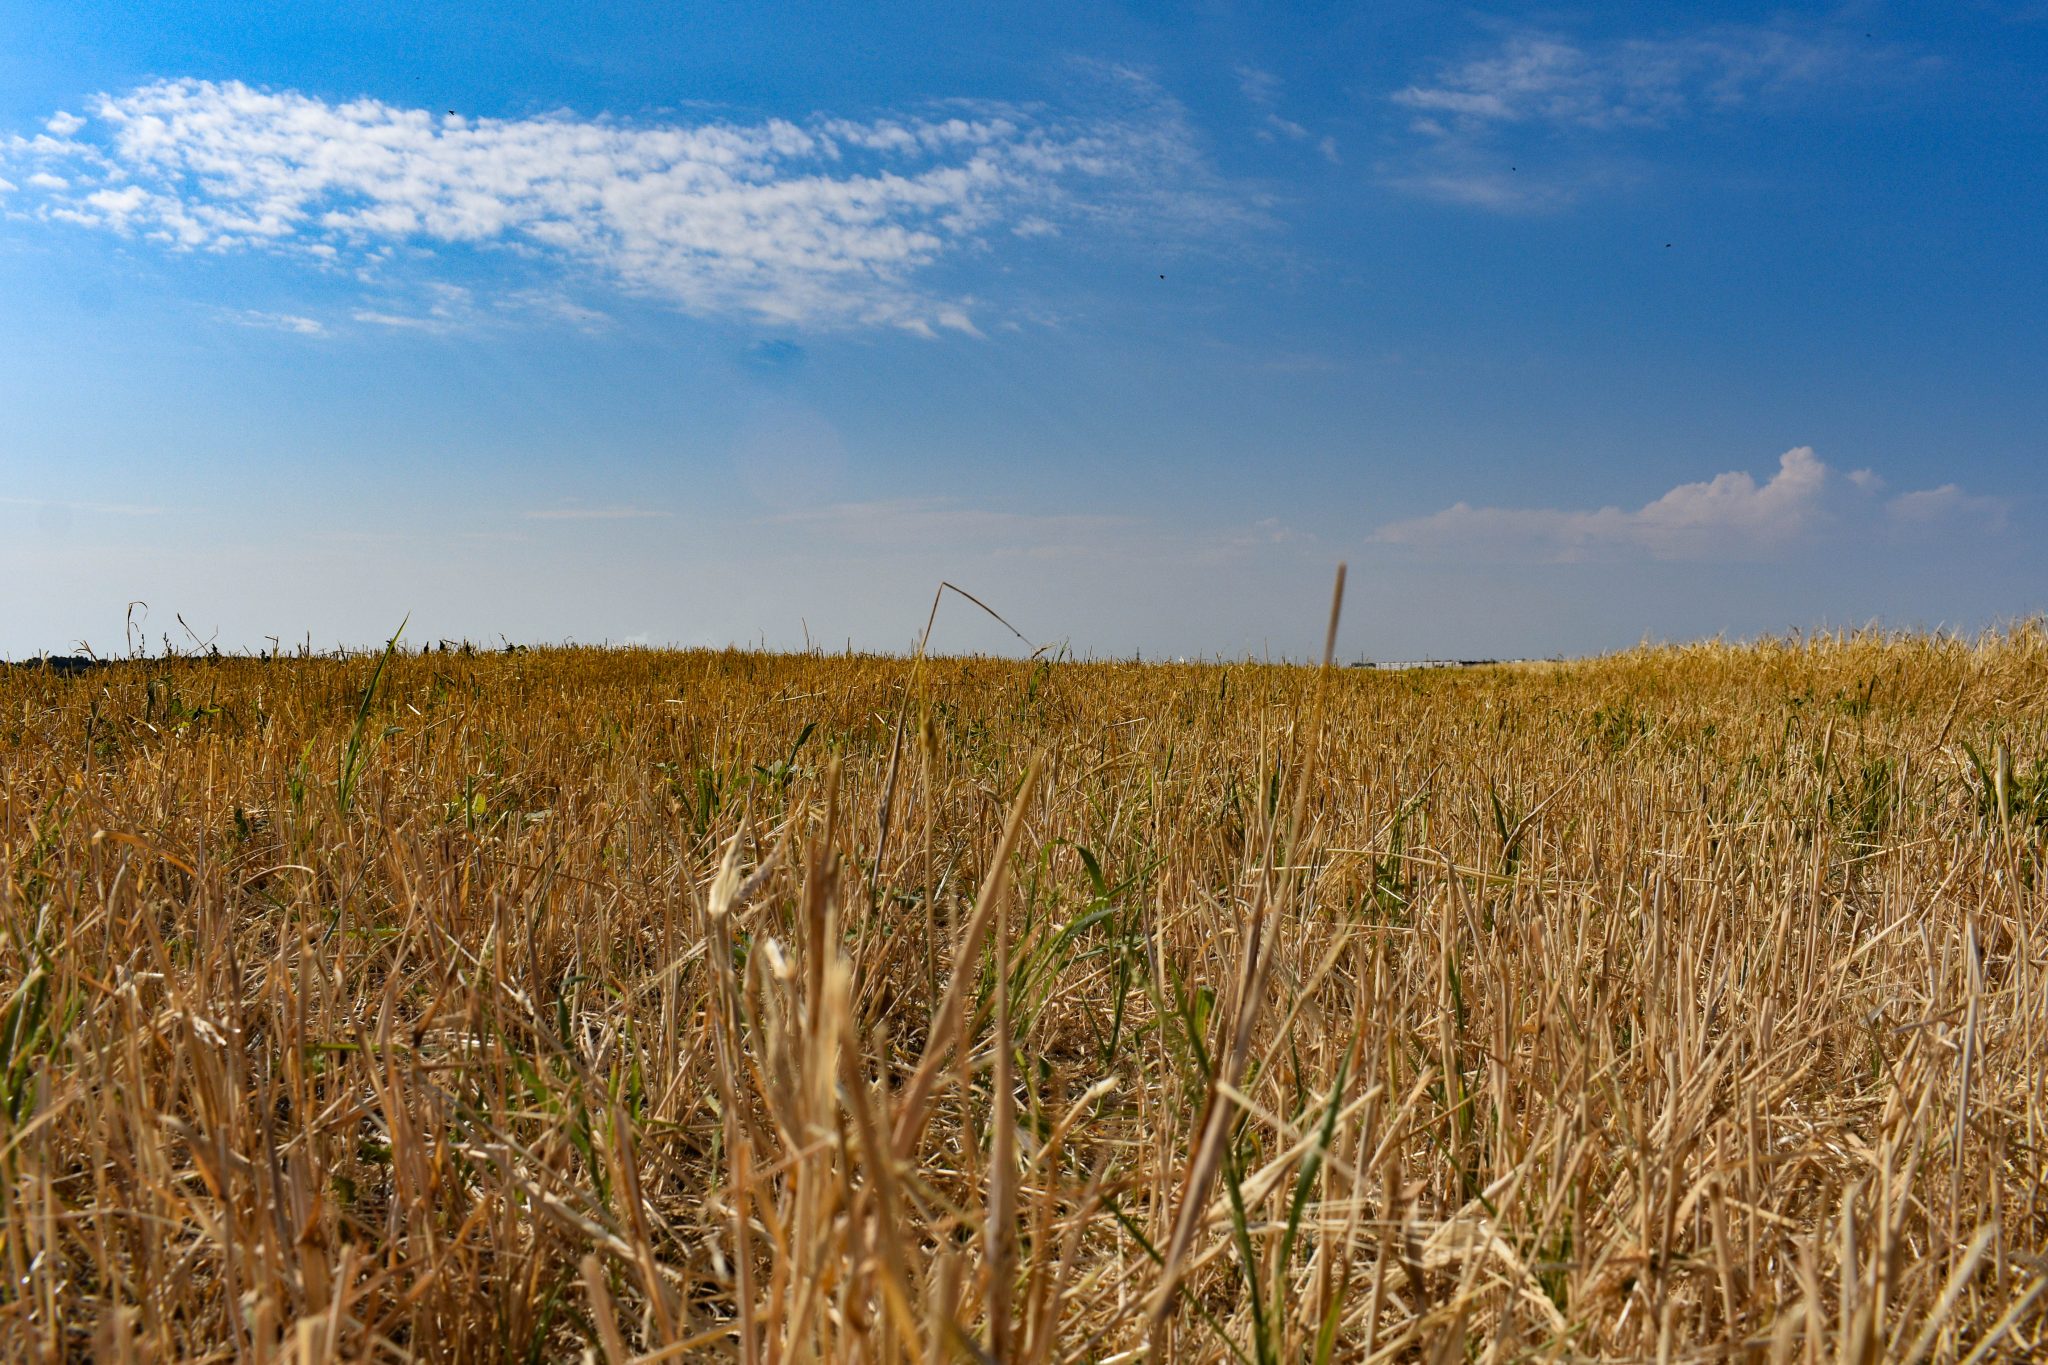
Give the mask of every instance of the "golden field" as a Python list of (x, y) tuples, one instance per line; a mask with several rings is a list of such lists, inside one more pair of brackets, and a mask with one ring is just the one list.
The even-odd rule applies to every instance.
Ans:
[(1974, 1360), (2048, 1354), (2048, 633), (2029, 625), (1980, 639), (1868, 636), (1640, 650), (1602, 660), (1443, 672), (590, 650), (124, 662), (79, 675), (0, 668), (0, 1349), (21, 1359), (959, 1361)]

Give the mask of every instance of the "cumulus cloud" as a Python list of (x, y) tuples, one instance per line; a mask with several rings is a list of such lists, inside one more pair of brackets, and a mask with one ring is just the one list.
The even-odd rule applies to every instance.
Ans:
[(1622, 134), (1662, 128), (1702, 115), (1734, 111), (1899, 62), (1896, 51), (1853, 44), (1841, 35), (1777, 25), (1723, 26), (1688, 34), (1588, 44), (1550, 32), (1509, 32), (1487, 53), (1440, 68), (1432, 76), (1390, 93), (1387, 100), (1408, 114), (1409, 149), (1383, 168), (1391, 185), (1420, 196), (1502, 212), (1550, 208), (1570, 202), (1598, 182), (1618, 178), (1611, 149)]
[(1175, 197), (1182, 224), (1233, 215), (1178, 105), (1137, 73), (1110, 70), (1116, 97), (1096, 116), (1059, 118), (1013, 106), (959, 104), (904, 118), (650, 124), (561, 114), (512, 119), (472, 119), (368, 99), (340, 102), (231, 82), (170, 79), (94, 100), (88, 120), (60, 113), (38, 135), (0, 140), (0, 164), (23, 166), (43, 217), (141, 238), (175, 250), (298, 252), (320, 261), (372, 270), (395, 250), (493, 247), (584, 269), (698, 315), (743, 315), (798, 326), (872, 325), (974, 331), (961, 301), (931, 296), (919, 278), (940, 260), (984, 245), (994, 231), (1044, 235), (1074, 221), (1112, 222)]
[[(1835, 493), (1845, 483), (1867, 500), (1883, 485), (1868, 469), (1840, 477), (1807, 446), (1786, 450), (1775, 473), (1762, 483), (1747, 471), (1724, 472), (1709, 480), (1679, 485), (1641, 507), (1585, 509), (1478, 507), (1462, 502), (1428, 516), (1383, 525), (1373, 537), (1381, 543), (1489, 559), (1560, 562), (1639, 555), (1665, 560), (1764, 558), (1808, 540), (1823, 524), (1855, 516), (1856, 507)], [(2004, 506), (1995, 500), (1971, 497), (1951, 486), (1901, 494), (1882, 504), (1885, 516), (1893, 523), (1926, 526), (1962, 517), (1993, 518)]]

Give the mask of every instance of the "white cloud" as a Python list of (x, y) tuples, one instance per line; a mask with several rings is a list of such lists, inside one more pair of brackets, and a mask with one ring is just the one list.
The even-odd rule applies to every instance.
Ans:
[(140, 186), (129, 185), (121, 189), (100, 189), (86, 195), (83, 202), (88, 208), (98, 213), (107, 224), (118, 229), (126, 226), (131, 217), (146, 206), (148, 195)]
[(1956, 484), (1950, 483), (1933, 488), (1903, 493), (1887, 501), (1886, 512), (1895, 524), (1908, 528), (1931, 528), (1943, 525), (1972, 524), (1991, 530), (2004, 529), (2008, 509), (2006, 500), (1968, 494)]
[(2004, 527), (2006, 501), (1967, 494), (1955, 484), (1903, 493), (1880, 503), (1873, 500), (1885, 481), (1867, 468), (1840, 475), (1804, 445), (1784, 452), (1776, 472), (1761, 484), (1747, 471), (1724, 472), (1707, 481), (1678, 485), (1642, 507), (1585, 509), (1478, 507), (1462, 502), (1428, 516), (1383, 525), (1372, 538), (1381, 543), (1482, 560), (1521, 562), (1562, 562), (1642, 556), (1660, 560), (1693, 561), (1764, 558), (1816, 541), (1825, 528), (1860, 538), (1973, 526), (1994, 531)]
[(1769, 481), (1759, 486), (1747, 471), (1725, 472), (1708, 481), (1678, 486), (1635, 514), (1648, 544), (1672, 546), (1688, 542), (1704, 548), (1710, 537), (1729, 535), (1779, 541), (1804, 528), (1816, 506), (1829, 469), (1809, 447), (1795, 447), (1781, 455), (1779, 468)]
[(1390, 93), (1389, 101), (1409, 113), (1410, 147), (1381, 169), (1388, 184), (1414, 195), (1501, 212), (1540, 210), (1568, 203), (1594, 183), (1615, 178), (1613, 149), (1620, 134), (1663, 128), (1689, 118), (1745, 108), (1846, 77), (1899, 64), (1894, 50), (1853, 44), (1842, 35), (1781, 25), (1727, 26), (1673, 36), (1583, 44), (1553, 33), (1511, 31), (1487, 54), (1444, 67), (1429, 78)]
[(1442, 203), (1506, 214), (1537, 213), (1560, 209), (1574, 202), (1593, 179), (1609, 177), (1582, 171), (1567, 175), (1523, 173), (1516, 167), (1500, 168), (1479, 160), (1440, 149), (1413, 166), (1387, 177), (1388, 185), (1405, 193)]
[(1274, 73), (1248, 64), (1240, 64), (1237, 69), (1240, 90), (1246, 101), (1262, 107), (1269, 107), (1277, 103), (1281, 90), (1281, 82)]
[(351, 320), (369, 327), (439, 336), (481, 332), (535, 318), (543, 318), (593, 333), (603, 330), (612, 321), (607, 314), (578, 303), (559, 289), (530, 288), (493, 291), (480, 298), (474, 290), (436, 281), (405, 294), (387, 295), (350, 311)]
[[(1309, 129), (1300, 123), (1283, 116), (1278, 109), (1283, 87), (1279, 78), (1271, 72), (1247, 65), (1240, 65), (1237, 70), (1240, 90), (1246, 101), (1260, 111), (1261, 117), (1253, 132), (1262, 141), (1272, 141), (1279, 137), (1294, 141), (1308, 140), (1312, 135)], [(1326, 137), (1321, 148), (1326, 156), (1330, 155), (1333, 145)]]
[(500, 296), (499, 303), (503, 309), (548, 317), (591, 333), (603, 331), (612, 323), (611, 317), (603, 312), (576, 302), (559, 291), (537, 289), (516, 291)]
[(1539, 32), (1510, 35), (1494, 53), (1445, 69), (1432, 81), (1394, 92), (1390, 99), (1430, 120), (1420, 129), (1442, 137), (1455, 128), (1530, 121), (1595, 129), (1656, 126), (1704, 109), (1737, 107), (1770, 93), (1810, 83), (1837, 73), (1851, 60), (1843, 45), (1771, 27), (1729, 27), (1677, 38), (1628, 40), (1590, 47)]
[(1248, 527), (1227, 533), (1221, 541), (1225, 547), (1237, 550), (1249, 550), (1270, 546), (1307, 546), (1317, 543), (1316, 535), (1291, 526), (1276, 517), (1265, 517), (1257, 520)]
[(452, 319), (430, 315), (401, 314), (371, 309), (356, 309), (351, 314), (352, 320), (366, 325), (394, 330), (416, 331), (439, 335), (454, 331), (462, 324)]
[[(1098, 71), (1114, 105), (1089, 117), (1056, 118), (1009, 106), (955, 104), (920, 117), (659, 125), (561, 114), (515, 119), (467, 119), (365, 99), (340, 103), (232, 82), (165, 80), (93, 102), (93, 123), (59, 114), (44, 135), (0, 140), (0, 160), (32, 167), (46, 217), (138, 236), (176, 250), (277, 249), (375, 271), (393, 248), (495, 247), (584, 269), (698, 315), (736, 314), (799, 326), (859, 325), (972, 331), (960, 301), (931, 297), (918, 278), (941, 260), (983, 244), (994, 230), (1046, 236), (1064, 222), (1136, 223), (1172, 203), (1178, 226), (1245, 220), (1207, 167), (1180, 107), (1137, 72)], [(366, 306), (358, 320), (396, 326), (394, 311)]]
[(246, 309), (222, 311), (221, 319), (241, 326), (278, 331), (307, 336), (323, 336), (328, 334), (328, 328), (317, 319), (295, 314)]

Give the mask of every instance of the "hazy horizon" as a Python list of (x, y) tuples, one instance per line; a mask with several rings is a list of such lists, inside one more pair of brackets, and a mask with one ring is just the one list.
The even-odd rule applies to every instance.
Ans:
[[(1602, 651), (1513, 655), (1397, 654), (1374, 651), (1350, 640), (1351, 631), (1341, 627), (1335, 662), (1341, 666), (1586, 662), (1639, 649), (1676, 649), (1708, 643), (1746, 649), (1774, 642), (1851, 638), (1869, 634), (1984, 640), (2048, 626), (2048, 616), (2013, 616), (1969, 627), (1941, 623), (1894, 626), (1881, 622), (1827, 623), (1755, 633), (1663, 638), (1649, 636)], [(964, 613), (950, 621), (942, 615), (923, 654), (932, 658), (1001, 658), (1083, 664), (1159, 663), (1213, 665), (1261, 664), (1311, 666), (1320, 662), (1319, 648), (1200, 654), (1148, 653), (1136, 649), (1117, 654), (1076, 649), (1065, 638), (1020, 642), (985, 621), (975, 623)], [(216, 651), (222, 658), (351, 658), (381, 652), (391, 640), (319, 641), (306, 631), (296, 638), (265, 634), (254, 644), (233, 644), (198, 636), (181, 624), (173, 631), (136, 632), (111, 649), (83, 636), (66, 649), (44, 649), (0, 661), (27, 666), (51, 658), (88, 658), (103, 664), (203, 658)], [(791, 644), (741, 640), (712, 644), (670, 640), (593, 638), (515, 639), (500, 633), (485, 637), (420, 636), (409, 627), (395, 637), (404, 654), (470, 651), (479, 655), (519, 651), (589, 649), (658, 652), (733, 651), (771, 655), (912, 658), (919, 654), (917, 632), (898, 647), (818, 639)], [(950, 637), (976, 637), (972, 645)]]

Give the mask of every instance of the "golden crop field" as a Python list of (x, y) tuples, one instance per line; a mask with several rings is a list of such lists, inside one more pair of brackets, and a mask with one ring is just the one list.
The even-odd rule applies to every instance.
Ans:
[(2048, 1353), (2048, 633), (2028, 625), (1981, 639), (1868, 636), (1640, 650), (1601, 660), (1435, 672), (576, 649), (120, 663), (75, 675), (0, 669), (0, 1351), (16, 1359), (957, 1361), (1978, 1360)]

